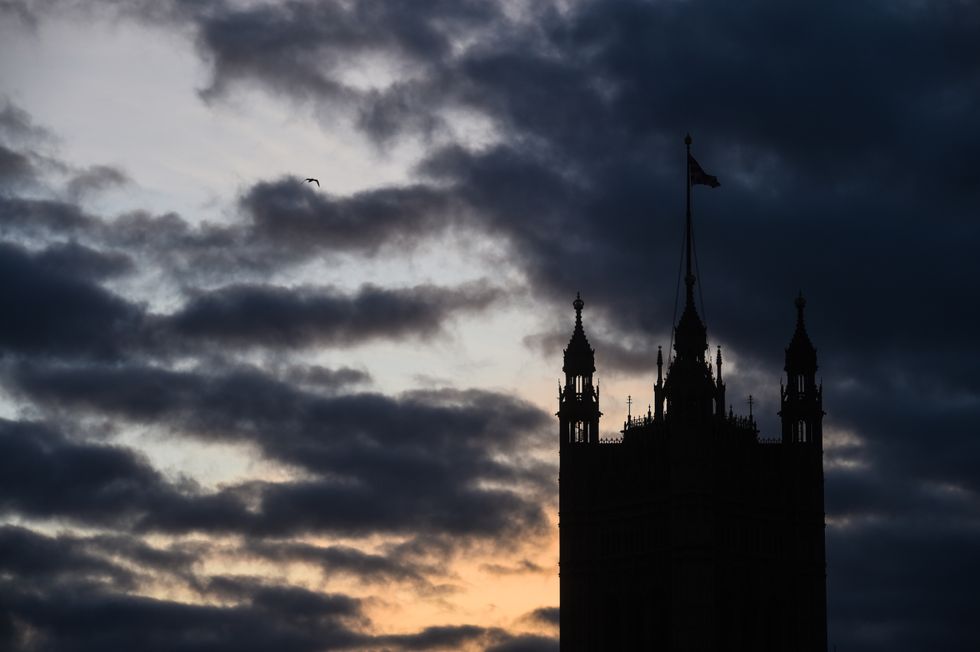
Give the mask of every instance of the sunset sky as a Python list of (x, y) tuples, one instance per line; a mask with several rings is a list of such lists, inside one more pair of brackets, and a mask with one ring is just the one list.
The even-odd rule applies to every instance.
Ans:
[(0, 648), (16, 650), (473, 650), (531, 652), (557, 649), (557, 383), (579, 291), (601, 385), (602, 435), (616, 437), (632, 395), (634, 414), (651, 402), (656, 349), (670, 342), (684, 215), (684, 134), (692, 133), (697, 160), (723, 184), (694, 194), (699, 277), (710, 348), (723, 347), (729, 401), (744, 414), (751, 393), (762, 437), (777, 437), (779, 377), (801, 290), (824, 384), (829, 640), (841, 651), (980, 650), (980, 255), (980, 4), (958, 1), (488, 0), (186, 1), (174, 0), (0, 0)]

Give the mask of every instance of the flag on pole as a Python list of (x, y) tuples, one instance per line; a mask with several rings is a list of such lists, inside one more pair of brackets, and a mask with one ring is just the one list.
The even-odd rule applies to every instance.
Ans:
[(692, 185), (707, 185), (713, 189), (721, 185), (716, 176), (707, 174), (695, 159), (689, 153), (688, 158), (688, 164), (690, 179)]

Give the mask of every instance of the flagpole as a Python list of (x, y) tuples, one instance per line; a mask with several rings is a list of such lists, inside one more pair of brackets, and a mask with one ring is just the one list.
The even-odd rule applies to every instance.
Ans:
[(687, 302), (693, 304), (693, 292), (694, 278), (692, 272), (692, 225), (691, 202), (691, 169), (690, 162), (691, 160), (690, 149), (692, 141), (690, 134), (687, 134), (684, 140), (686, 146), (687, 158), (685, 165), (686, 173), (686, 271), (685, 283), (687, 292)]

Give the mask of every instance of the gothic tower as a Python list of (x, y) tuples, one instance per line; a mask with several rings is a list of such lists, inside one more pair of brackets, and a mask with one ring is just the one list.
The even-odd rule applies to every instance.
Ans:
[(781, 408), (779, 414), (782, 420), (782, 443), (809, 444), (818, 449), (822, 448), (822, 387), (816, 384), (817, 361), (816, 352), (806, 331), (804, 317), (805, 300), (801, 293), (796, 300), (797, 316), (796, 328), (785, 354), (785, 370), (787, 374), (787, 384), (781, 387)]
[(598, 386), (593, 384), (593, 375), (595, 371), (594, 351), (590, 346), (582, 325), (582, 312), (584, 304), (579, 294), (573, 303), (576, 314), (576, 320), (572, 336), (568, 346), (564, 351), (564, 360), (563, 371), (565, 375), (564, 387), (559, 386), (559, 410), (560, 436), (561, 448), (573, 444), (597, 444), (599, 440), (599, 395)]
[[(593, 385), (596, 358), (583, 329), (581, 296), (574, 301), (575, 325), (564, 358), (564, 384), (559, 386), (559, 512), (561, 645), (563, 652), (671, 651), (826, 652), (826, 598), (822, 448), (822, 391), (816, 380), (817, 356), (805, 328), (803, 296), (798, 297), (796, 328), (786, 352), (786, 383), (780, 390), (782, 437), (761, 439), (755, 419), (727, 409), (720, 347), (711, 361), (707, 330), (694, 302), (696, 281), (692, 268), (693, 235), (689, 200), (685, 244), (685, 304), (674, 330), (672, 354), (665, 367), (663, 351), (658, 349), (652, 410), (645, 415), (627, 417), (619, 436), (600, 437), (599, 387)], [(718, 187), (717, 179), (703, 172), (688, 152), (688, 199), (692, 183)]]
[(781, 404), (782, 444), (791, 474), (782, 483), (785, 498), (793, 512), (793, 536), (787, 538), (788, 549), (785, 553), (790, 565), (785, 571), (786, 594), (797, 607), (787, 614), (788, 627), (798, 632), (807, 632), (816, 641), (815, 646), (826, 650), (826, 573), (824, 529), (824, 492), (822, 436), (822, 386), (816, 382), (817, 360), (816, 351), (806, 331), (804, 317), (805, 300), (801, 294), (796, 298), (797, 318), (796, 328), (785, 354), (786, 385), (781, 386)]

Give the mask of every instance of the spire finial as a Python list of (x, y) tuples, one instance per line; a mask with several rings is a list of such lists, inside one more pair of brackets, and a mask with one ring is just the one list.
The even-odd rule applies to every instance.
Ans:
[(692, 139), (689, 133), (688, 132), (684, 139), (685, 145), (690, 146), (692, 143)]
[(800, 289), (798, 296), (795, 300), (795, 305), (797, 309), (798, 315), (798, 321), (801, 325), (804, 320), (804, 309), (806, 305), (806, 300), (803, 295)]

